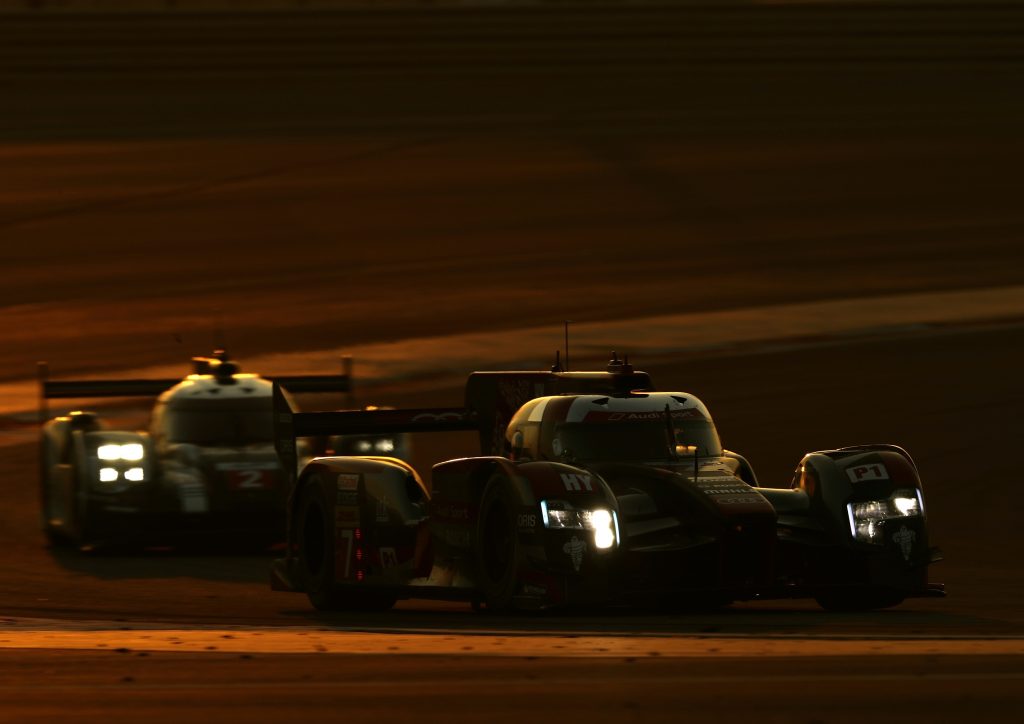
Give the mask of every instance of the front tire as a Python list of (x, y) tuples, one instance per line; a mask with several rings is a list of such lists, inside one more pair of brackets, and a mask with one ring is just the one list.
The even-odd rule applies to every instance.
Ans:
[(505, 475), (495, 474), (487, 483), (481, 501), (477, 530), (475, 551), (478, 585), (488, 609), (497, 612), (506, 612), (512, 609), (514, 596), (517, 590), (521, 551), (515, 517), (518, 506), (518, 500), (510, 480)]

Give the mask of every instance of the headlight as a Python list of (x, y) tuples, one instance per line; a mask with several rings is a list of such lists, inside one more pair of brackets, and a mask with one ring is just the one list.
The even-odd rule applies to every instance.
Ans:
[(355, 445), (357, 452), (362, 453), (366, 453), (372, 451), (374, 445), (368, 440), (358, 440)]
[(887, 499), (848, 503), (847, 507), (852, 535), (857, 540), (868, 543), (879, 544), (883, 543), (883, 521), (897, 518), (918, 517), (923, 515), (923, 503), (920, 490), (914, 489), (902, 489), (896, 491)]
[(108, 444), (100, 445), (97, 450), (97, 455), (100, 460), (107, 461), (116, 461), (120, 460), (131, 461), (138, 461), (143, 458), (144, 452), (142, 444), (136, 443), (129, 443), (127, 444)]
[(591, 530), (594, 534), (594, 546), (600, 549), (608, 549), (618, 542), (619, 534), (616, 512), (605, 509), (578, 509), (565, 501), (551, 501), (543, 500), (541, 504), (542, 521), (547, 529)]
[[(116, 482), (120, 479), (122, 472), (115, 468), (109, 467), (104, 467), (99, 470), (98, 476), (101, 483), (111, 483)], [(145, 477), (144, 469), (140, 467), (132, 467), (123, 471), (123, 480), (130, 482), (143, 482)]]
[(395, 449), (395, 443), (393, 439), (387, 438), (380, 438), (374, 444), (374, 448), (379, 452), (393, 452)]

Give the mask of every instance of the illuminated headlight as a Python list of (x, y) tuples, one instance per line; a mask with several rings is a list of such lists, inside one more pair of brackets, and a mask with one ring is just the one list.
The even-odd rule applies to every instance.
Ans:
[(372, 451), (373, 445), (371, 441), (367, 440), (358, 440), (355, 445), (357, 452), (363, 453), (367, 453)]
[(124, 472), (124, 476), (127, 481), (134, 482), (140, 482), (144, 480), (144, 469), (141, 467), (132, 467)]
[(902, 489), (896, 491), (887, 499), (848, 503), (848, 510), (851, 532), (855, 539), (866, 543), (879, 544), (883, 543), (883, 527), (884, 521), (897, 518), (918, 517), (924, 514), (920, 490)]
[(142, 444), (136, 443), (129, 443), (127, 444), (105, 444), (98, 447), (97, 451), (97, 455), (100, 460), (107, 461), (116, 461), (120, 460), (131, 461), (138, 461), (143, 458), (144, 452)]
[(387, 438), (382, 438), (375, 441), (374, 445), (375, 451), (389, 453), (395, 451), (395, 443), (393, 439)]
[(99, 470), (99, 481), (108, 483), (117, 481), (119, 476), (119, 472), (117, 469), (109, 467), (104, 467)]
[(594, 534), (594, 545), (599, 549), (609, 549), (619, 541), (619, 532), (616, 512), (605, 509), (578, 509), (564, 501), (545, 501), (541, 502), (542, 521), (547, 529), (591, 530)]

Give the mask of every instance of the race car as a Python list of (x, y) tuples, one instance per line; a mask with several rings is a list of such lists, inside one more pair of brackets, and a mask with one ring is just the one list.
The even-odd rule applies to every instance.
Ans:
[[(276, 590), (304, 591), (316, 609), (385, 609), (402, 597), (465, 600), (498, 611), (573, 606), (635, 604), (682, 609), (715, 607), (739, 600), (811, 597), (826, 609), (874, 609), (896, 605), (909, 596), (944, 596), (943, 584), (928, 584), (927, 568), (940, 554), (930, 546), (922, 487), (916, 466), (905, 451), (893, 445), (867, 445), (807, 453), (787, 488), (762, 487), (745, 457), (723, 448), (707, 406), (689, 392), (656, 392), (649, 376), (614, 356), (605, 372), (479, 372), (468, 377), (465, 407), (345, 413), (296, 413), (280, 390), (275, 396), (278, 452), (289, 475), (287, 556), (272, 564), (271, 583)], [(474, 431), (480, 435), (481, 456), (444, 461), (432, 466), (430, 488), (408, 463), (376, 456), (331, 456), (300, 463), (294, 439), (301, 435), (358, 432)]]
[[(213, 356), (192, 358), (192, 373), (182, 379), (50, 380), (46, 366), (40, 367), (41, 420), (47, 416), (47, 399), (157, 396), (148, 431), (108, 430), (96, 412), (75, 411), (43, 423), (41, 435), (41, 503), (43, 530), (52, 543), (70, 543), (81, 547), (172, 542), (181, 536), (201, 532), (223, 534), (226, 539), (271, 543), (284, 540), (284, 476), (272, 443), (272, 381), (245, 372), (220, 349)], [(276, 377), (273, 382), (292, 392), (352, 392), (351, 360), (346, 360), (342, 374)]]

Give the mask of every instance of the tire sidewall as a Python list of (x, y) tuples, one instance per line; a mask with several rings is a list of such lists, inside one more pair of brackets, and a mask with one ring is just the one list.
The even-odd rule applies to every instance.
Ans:
[[(297, 509), (297, 538), (300, 581), (310, 600), (317, 609), (329, 609), (337, 607), (334, 580), (335, 560), (333, 506), (328, 504), (325, 484), (319, 476), (312, 476), (302, 488)], [(320, 529), (316, 528), (318, 519)]]
[[(518, 587), (521, 550), (515, 518), (518, 507), (518, 500), (510, 480), (505, 475), (497, 474), (490, 478), (482, 495), (477, 526), (475, 551), (477, 579), (478, 585), (488, 609), (495, 611), (507, 611), (513, 608), (513, 599)], [(495, 552), (492, 548), (497, 531), (490, 529), (496, 523), (503, 526), (502, 534), (507, 537), (507, 549), (500, 558), (505, 562), (496, 571)]]

